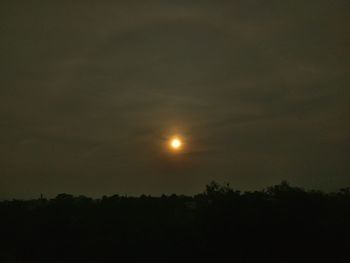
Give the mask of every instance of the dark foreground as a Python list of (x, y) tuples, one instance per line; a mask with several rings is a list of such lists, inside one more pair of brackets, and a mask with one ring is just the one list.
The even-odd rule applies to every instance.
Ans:
[(214, 262), (252, 262), (350, 262), (350, 189), (343, 189), (336, 193), (327, 194), (317, 191), (305, 191), (283, 183), (263, 191), (241, 193), (230, 188), (211, 183), (204, 193), (192, 197), (175, 195), (158, 197), (142, 196), (138, 198), (131, 197), (111, 196), (96, 200), (85, 197), (74, 197), (63, 193), (52, 200), (40, 199), (25, 201), (0, 201), (0, 262), (123, 262), (136, 259), (140, 262), (156, 261), (160, 259), (164, 262), (201, 261), (205, 259)]

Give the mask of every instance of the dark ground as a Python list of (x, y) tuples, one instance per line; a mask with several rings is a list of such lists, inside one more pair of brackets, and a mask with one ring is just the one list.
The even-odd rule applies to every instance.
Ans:
[(203, 193), (192, 197), (171, 195), (158, 197), (142, 196), (137, 198), (114, 195), (96, 200), (82, 196), (76, 197), (66, 194), (60, 194), (55, 199), (16, 200), (0, 202), (0, 238), (1, 245), (0, 262), (126, 262), (124, 260), (145, 259), (168, 261), (200, 261), (205, 260), (231, 262), (350, 262), (350, 188), (342, 189), (336, 193), (325, 193), (318, 191), (306, 191), (300, 188), (292, 187), (285, 182), (262, 191), (240, 193), (227, 186), (222, 186), (212, 182)]

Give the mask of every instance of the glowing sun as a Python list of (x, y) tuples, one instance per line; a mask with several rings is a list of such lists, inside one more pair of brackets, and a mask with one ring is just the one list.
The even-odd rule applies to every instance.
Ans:
[(174, 138), (170, 140), (170, 147), (175, 150), (179, 150), (182, 146), (182, 141), (178, 138)]

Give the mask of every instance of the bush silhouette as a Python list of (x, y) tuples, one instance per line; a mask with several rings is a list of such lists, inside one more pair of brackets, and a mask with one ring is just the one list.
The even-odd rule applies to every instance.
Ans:
[(226, 260), (234, 262), (258, 262), (266, 260), (272, 262), (350, 262), (349, 250), (350, 218), (350, 192), (348, 187), (334, 193), (326, 193), (294, 187), (284, 181), (261, 191), (241, 192), (233, 189), (227, 184), (221, 185), (215, 182), (208, 183), (203, 193), (192, 196), (173, 195), (129, 197), (116, 195), (93, 199), (83, 196), (75, 196), (68, 194), (60, 194), (51, 199), (16, 200), (0, 202), (1, 249), (0, 262), (99, 262), (120, 261), (124, 258), (144, 260), (148, 257), (160, 258), (164, 261), (197, 260)]

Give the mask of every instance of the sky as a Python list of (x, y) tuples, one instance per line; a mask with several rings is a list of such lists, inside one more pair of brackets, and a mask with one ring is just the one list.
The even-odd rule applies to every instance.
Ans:
[[(0, 6), (0, 198), (32, 198), (42, 194), (49, 197), (61, 193), (83, 194), (94, 197), (115, 194), (127, 195), (190, 194), (201, 192), (209, 181), (226, 182), (236, 189), (243, 190), (260, 189), (286, 180), (293, 185), (331, 191), (350, 185), (350, 2), (346, 0), (285, 0), (229, 0), (209, 0), (49, 1), (2, 0)], [(185, 147), (175, 154), (165, 146), (173, 135), (181, 136)]]

